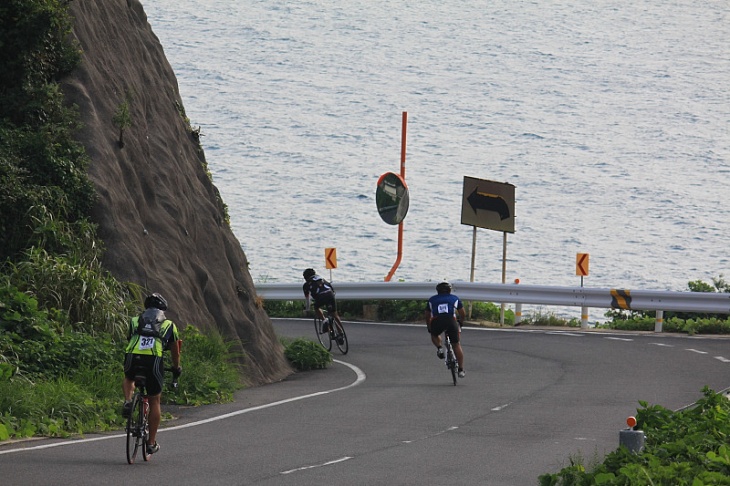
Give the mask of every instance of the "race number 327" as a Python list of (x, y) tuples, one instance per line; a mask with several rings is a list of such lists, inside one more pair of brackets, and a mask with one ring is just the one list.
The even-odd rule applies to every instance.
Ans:
[(155, 343), (155, 338), (153, 337), (141, 337), (140, 340), (139, 349), (142, 350), (152, 349)]

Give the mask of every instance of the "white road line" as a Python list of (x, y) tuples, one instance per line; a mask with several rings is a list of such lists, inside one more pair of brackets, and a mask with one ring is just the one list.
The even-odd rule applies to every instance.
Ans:
[(509, 402), (509, 403), (492, 408), (491, 411), (500, 411), (508, 407), (513, 402)]
[(607, 337), (604, 339), (613, 340), (631, 342), (635, 340), (627, 338), (611, 337)]
[(545, 334), (554, 335), (570, 336), (575, 337), (583, 337), (586, 335), (584, 334), (580, 334), (562, 331), (549, 331)]
[[(210, 423), (246, 413), (257, 411), (305, 399), (328, 394), (348, 389), (358, 385), (364, 382), (366, 378), (365, 373), (360, 369), (352, 364), (337, 360), (332, 361), (348, 367), (356, 373), (356, 380), (352, 383), (343, 387), (290, 398), (254, 407), (243, 409), (202, 420), (181, 425), (159, 429), (158, 433), (182, 429)], [(126, 437), (126, 433), (85, 439), (69, 440), (35, 446), (4, 450), (0, 450), (0, 455), (16, 452), (36, 450), (44, 449), (68, 445), (78, 445), (76, 444)]]
[(690, 348), (688, 348), (684, 350), (692, 352), (699, 354), (708, 354), (708, 352), (698, 350)]
[(401, 443), (404, 444), (409, 444), (426, 440), (439, 436), (458, 429), (460, 426), (452, 426), (432, 434), (420, 438), (409, 440), (402, 440)]
[(300, 467), (286, 471), (282, 471), (280, 474), (284, 475), (289, 474), (300, 471), (312, 469), (331, 465), (343, 462), (353, 458), (349, 456), (347, 456), (342, 458), (320, 464)]
[(658, 346), (663, 347), (673, 347), (675, 346), (663, 343), (649, 343), (649, 344)]
[(721, 356), (717, 356), (714, 358), (724, 363), (730, 363), (730, 359), (725, 358)]

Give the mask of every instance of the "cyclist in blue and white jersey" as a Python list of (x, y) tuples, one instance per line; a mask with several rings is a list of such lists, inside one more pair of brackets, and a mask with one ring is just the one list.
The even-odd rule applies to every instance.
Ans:
[(431, 336), (432, 343), (437, 347), (437, 358), (444, 359), (441, 334), (445, 331), (448, 335), (458, 362), (458, 377), (465, 378), (464, 361), (464, 356), (460, 340), (461, 325), (463, 324), (466, 315), (462, 301), (455, 295), (451, 293), (453, 287), (447, 282), (441, 282), (436, 286), (437, 294), (432, 296), (428, 301), (425, 312), (425, 318), (428, 330)]

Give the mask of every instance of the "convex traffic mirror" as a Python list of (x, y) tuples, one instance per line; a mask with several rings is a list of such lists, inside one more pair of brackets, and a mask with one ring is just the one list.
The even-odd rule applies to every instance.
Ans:
[(376, 198), (376, 205), (380, 216), (386, 224), (396, 225), (400, 224), (406, 216), (409, 205), (409, 191), (404, 179), (400, 175), (390, 172), (380, 175), (380, 177), (377, 183)]

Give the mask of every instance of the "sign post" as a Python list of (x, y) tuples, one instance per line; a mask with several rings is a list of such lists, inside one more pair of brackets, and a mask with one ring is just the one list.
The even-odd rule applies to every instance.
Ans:
[[(584, 284), (584, 277), (589, 275), (589, 253), (576, 253), (576, 275), (581, 277), (581, 288)], [(588, 309), (584, 305), (581, 309), (581, 329), (588, 329)]]
[[(473, 178), (464, 176), (461, 220), (462, 224), (474, 226), (472, 246), (472, 267), (470, 273), (470, 281), (474, 281), (475, 256), (476, 248), (476, 228), (480, 227), (503, 232), (502, 271), (502, 283), (506, 283), (506, 267), (507, 233), (514, 233), (515, 186), (511, 184)], [(500, 324), (504, 326), (504, 314), (505, 304), (501, 303)], [(471, 303), (469, 315), (471, 318)]]

